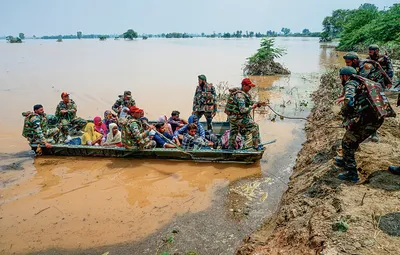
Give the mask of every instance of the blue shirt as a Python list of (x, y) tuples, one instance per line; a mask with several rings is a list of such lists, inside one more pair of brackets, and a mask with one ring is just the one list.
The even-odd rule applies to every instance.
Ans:
[[(169, 142), (164, 138), (162, 137), (157, 133), (153, 136), (152, 140), (153, 139), (155, 142), (156, 140), (157, 148), (164, 148), (164, 147), (166, 143), (171, 143)], [(163, 135), (170, 140), (173, 140), (173, 136), (171, 135), (166, 132), (164, 132)]]
[[(187, 128), (188, 124), (185, 125), (176, 131), (174, 132), (174, 136), (177, 137), (179, 135), (183, 135), (187, 133)], [(201, 137), (205, 138), (205, 131), (203, 127), (200, 123), (197, 123), (197, 128), (198, 126), (196, 134), (200, 136)]]

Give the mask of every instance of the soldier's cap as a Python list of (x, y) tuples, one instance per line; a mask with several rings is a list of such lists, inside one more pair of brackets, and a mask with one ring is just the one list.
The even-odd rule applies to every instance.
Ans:
[(379, 46), (377, 44), (373, 44), (369, 46), (369, 50), (379, 50)]
[(131, 98), (131, 91), (124, 91), (124, 96), (130, 98)]
[(66, 92), (62, 92), (61, 94), (61, 98), (65, 97), (70, 95), (70, 94)]
[(256, 85), (252, 83), (250, 79), (248, 78), (244, 78), (241, 83), (242, 86), (247, 85), (252, 86), (250, 87), (255, 87)]
[(357, 72), (354, 68), (350, 66), (347, 66), (340, 69), (340, 75), (349, 75), (349, 76), (354, 74), (355, 76), (357, 73)]
[(205, 75), (203, 74), (199, 75), (198, 74), (198, 79), (205, 81), (207, 81), (207, 79)]
[(348, 60), (360, 59), (359, 58), (359, 57), (357, 53), (355, 52), (350, 52), (346, 53), (343, 57), (343, 59)]
[(40, 104), (37, 104), (33, 106), (33, 110), (35, 111), (41, 108), (42, 108), (44, 107)]
[(131, 106), (129, 109), (130, 113), (133, 113), (137, 111), (138, 109), (139, 111), (139, 108), (135, 106)]

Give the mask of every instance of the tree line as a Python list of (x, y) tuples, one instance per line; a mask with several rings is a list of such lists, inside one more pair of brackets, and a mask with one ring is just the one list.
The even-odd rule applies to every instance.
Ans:
[[(276, 37), (281, 36), (304, 37), (319, 37), (321, 32), (310, 32), (308, 28), (303, 29), (301, 33), (292, 33), (289, 28), (282, 28), (280, 32), (269, 30), (265, 33), (250, 31), (245, 31), (239, 30), (229, 33), (230, 32), (206, 34), (207, 33), (196, 34), (182, 33), (176, 32), (157, 34), (143, 34), (139, 36), (137, 32), (132, 29), (129, 29), (125, 32), (121, 34), (108, 35), (100, 34), (84, 34), (78, 30), (76, 34), (64, 35), (57, 35), (43, 36), (39, 39), (54, 39), (60, 42), (64, 39), (98, 39), (103, 41), (109, 38), (114, 37), (114, 39), (122, 38), (128, 40), (132, 40), (141, 37), (144, 39), (151, 38), (191, 38), (195, 37), (218, 38), (251, 38)], [(18, 37), (9, 36), (5, 38), (11, 43), (18, 42), (22, 42), (25, 38), (24, 34), (20, 33)], [(39, 37), (33, 36), (33, 40)]]
[(345, 51), (361, 51), (371, 44), (377, 44), (384, 46), (388, 49), (399, 48), (400, 42), (400, 4), (395, 4), (383, 10), (380, 10), (373, 4), (366, 3), (361, 5), (358, 9), (351, 10), (343, 9), (334, 10), (331, 16), (326, 17), (322, 23), (323, 27), (323, 31), (321, 35), (321, 41), (330, 41), (335, 38), (340, 38), (338, 49)]

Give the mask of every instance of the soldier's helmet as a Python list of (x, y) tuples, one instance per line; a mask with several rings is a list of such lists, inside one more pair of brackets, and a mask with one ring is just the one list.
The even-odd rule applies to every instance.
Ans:
[(47, 114), (47, 124), (51, 127), (52, 127), (56, 126), (58, 122), (58, 118), (55, 115), (51, 114)]
[(379, 50), (379, 46), (377, 44), (373, 44), (369, 46), (369, 50)]
[(353, 67), (347, 66), (340, 69), (340, 75), (356, 75), (357, 73), (357, 72)]
[(346, 53), (343, 57), (343, 59), (348, 60), (360, 59), (359, 58), (359, 57), (357, 53), (353, 52), (350, 52)]

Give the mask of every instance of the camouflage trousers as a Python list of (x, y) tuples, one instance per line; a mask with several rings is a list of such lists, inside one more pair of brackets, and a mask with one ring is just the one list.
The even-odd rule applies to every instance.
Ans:
[(384, 118), (379, 119), (379, 120), (374, 117), (368, 117), (361, 120), (357, 123), (351, 126), (351, 128), (346, 131), (342, 140), (342, 145), (344, 166), (344, 170), (355, 175), (357, 174), (357, 166), (355, 158), (355, 152), (358, 148), (361, 143), (377, 131), (382, 124), (384, 120)]
[[(50, 143), (54, 143), (53, 144), (58, 142), (59, 129), (57, 128), (50, 128), (43, 132), (43, 134), (46, 140), (46, 142)], [(30, 137), (27, 137), (28, 141), (33, 144), (41, 144), (42, 142), (40, 138), (36, 135), (34, 135)]]
[(207, 123), (207, 130), (212, 130), (212, 121), (213, 117), (212, 116), (212, 112), (202, 111), (198, 111), (200, 112), (195, 112), (195, 114), (198, 118), (199, 122), (203, 115), (204, 115), (206, 119)]
[(72, 119), (74, 120), (69, 121), (65, 119), (62, 119), (60, 123), (62, 124), (62, 130), (64, 135), (68, 135), (69, 134), (83, 129), (87, 123), (87, 121), (82, 118), (76, 117), (78, 118)]
[(230, 129), (229, 144), (228, 148), (234, 148), (234, 146), (237, 136), (240, 132), (245, 134), (246, 140), (249, 140), (249, 135), (251, 135), (251, 137), (252, 145), (256, 147), (260, 144), (260, 139), (259, 128), (258, 124), (254, 122), (250, 115), (243, 116), (239, 116), (233, 115), (228, 117), (228, 120), (230, 124)]

